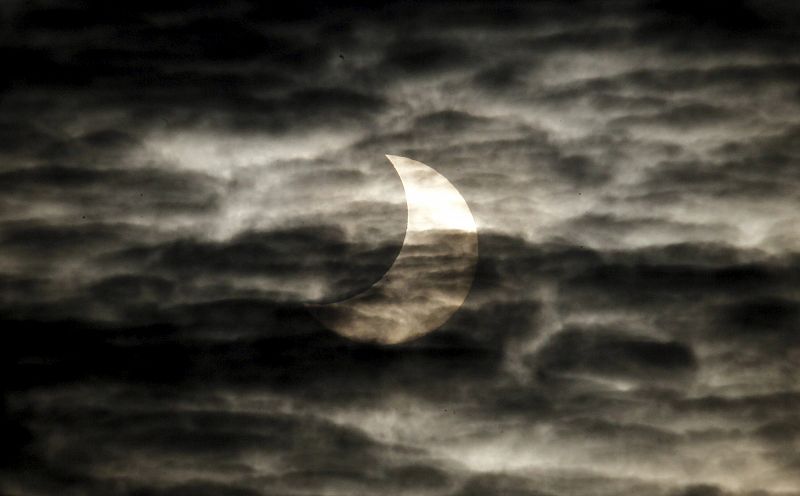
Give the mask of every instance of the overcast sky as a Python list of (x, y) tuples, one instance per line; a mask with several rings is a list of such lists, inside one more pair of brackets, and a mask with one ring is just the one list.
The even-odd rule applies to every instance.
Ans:
[[(549, 2), (516, 3), (410, 2), (388, 5), (290, 2), (280, 7), (248, 1), (6, 1), (0, 5), (0, 290), (2, 403), (0, 407), (0, 492), (9, 496), (502, 495), (527, 496), (787, 496), (800, 494), (800, 11), (792, 0)], [(471, 295), (445, 327), (405, 345), (383, 346), (353, 343), (325, 329), (302, 306), (364, 291), (389, 268), (404, 239), (406, 214), (402, 185), (384, 154), (407, 156), (433, 166), (462, 192), (478, 223), (480, 257)]]

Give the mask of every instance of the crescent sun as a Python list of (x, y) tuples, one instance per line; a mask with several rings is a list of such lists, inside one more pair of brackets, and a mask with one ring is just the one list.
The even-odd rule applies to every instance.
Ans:
[(324, 326), (349, 339), (384, 344), (396, 344), (420, 337), (440, 327), (461, 307), (470, 291), (478, 258), (478, 241), (475, 221), (465, 200), (454, 186), (444, 177), (423, 163), (400, 156), (386, 155), (399, 175), (404, 189), (408, 213), (406, 232), (403, 244), (393, 264), (380, 280), (364, 291), (350, 298), (329, 304), (309, 305), (309, 309)]

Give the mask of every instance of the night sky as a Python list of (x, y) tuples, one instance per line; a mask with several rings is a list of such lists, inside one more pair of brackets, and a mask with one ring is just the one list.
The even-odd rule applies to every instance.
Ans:
[[(794, 0), (538, 2), (287, 3), (144, 0), (135, 2), (6, 0), (0, 3), (0, 462), (0, 494), (11, 496), (358, 496), (795, 496), (800, 494), (800, 8)], [(480, 255), (470, 296), (441, 329), (399, 346), (358, 343), (327, 330), (304, 305), (337, 300), (368, 289), (390, 268), (403, 243), (407, 214), (402, 184), (384, 154), (412, 157), (438, 170), (463, 194), (477, 222)]]

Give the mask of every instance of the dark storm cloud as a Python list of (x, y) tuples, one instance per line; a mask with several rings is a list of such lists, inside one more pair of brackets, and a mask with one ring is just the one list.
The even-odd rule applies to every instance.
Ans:
[(540, 351), (542, 358), (539, 362), (539, 373), (545, 375), (552, 373), (558, 374), (569, 373), (586, 374), (651, 382), (660, 379), (673, 379), (692, 372), (698, 366), (692, 349), (683, 344), (675, 342), (658, 342), (631, 334), (601, 330), (576, 330), (566, 329), (553, 339)]
[(703, 484), (698, 485), (693, 485), (679, 491), (675, 492), (675, 496), (722, 496), (724, 493), (719, 487), (711, 485)]
[(793, 126), (778, 133), (765, 136), (760, 136), (746, 143), (729, 142), (719, 147), (714, 158), (706, 161), (675, 161), (669, 160), (661, 162), (650, 172), (644, 185), (651, 194), (661, 194), (671, 191), (679, 195), (694, 196), (700, 195), (717, 198), (736, 198), (758, 200), (770, 198), (777, 192), (787, 199), (794, 199), (798, 178), (795, 171), (796, 159), (796, 139), (797, 131)]
[[(224, 327), (235, 314), (240, 322), (249, 315), (258, 321), (261, 338), (222, 345), (192, 345), (178, 337), (178, 328), (159, 326), (112, 330), (66, 323), (6, 323), (21, 337), (8, 350), (14, 350), (4, 363), (16, 363), (6, 386), (10, 391), (45, 385), (83, 384), (89, 376), (112, 390), (140, 385), (101, 407), (90, 406), (104, 396), (105, 387), (87, 391), (76, 390), (76, 400), (85, 406), (46, 401), (48, 389), (42, 390), (45, 402), (32, 398), (35, 415), (14, 409), (9, 428), (20, 432), (20, 460), (39, 468), (7, 479), (36, 487), (56, 487), (70, 479), (69, 487), (95, 494), (135, 494), (181, 487), (151, 479), (129, 480), (123, 467), (148, 467), (147, 459), (165, 462), (155, 474), (203, 473), (203, 468), (232, 477), (238, 482), (220, 483), (198, 477), (194, 485), (198, 491), (272, 488), (276, 491), (330, 487), (416, 490), (433, 490), (450, 486), (448, 473), (430, 462), (422, 462), (416, 450), (382, 445), (361, 432), (304, 415), (229, 412), (224, 402), (197, 410), (175, 411), (171, 405), (176, 393), (190, 403), (205, 397), (192, 392), (212, 387), (222, 394), (255, 386), (326, 402), (349, 404), (378, 396), (388, 384), (417, 390), (419, 381), (446, 363), (466, 371), (473, 368), (476, 356), (455, 350), (452, 360), (442, 348), (376, 351), (329, 335), (305, 311), (276, 307), (270, 312), (268, 302), (258, 301), (251, 304), (230, 302), (184, 310), (183, 325), (196, 334), (195, 322), (214, 325), (202, 315), (214, 315)], [(245, 462), (252, 452), (272, 462), (274, 476), (258, 476)], [(69, 432), (69, 438), (60, 440), (58, 448), (50, 448), (49, 441), (56, 432)], [(442, 393), (452, 379), (440, 378), (441, 384), (430, 386)], [(36, 441), (24, 435), (30, 425)], [(68, 391), (72, 388), (59, 386), (51, 392)], [(273, 337), (263, 336), (271, 330), (280, 334)], [(305, 326), (306, 336), (296, 334)], [(149, 383), (153, 390), (140, 388)]]
[(758, 333), (764, 335), (779, 333), (796, 334), (797, 324), (800, 317), (800, 302), (783, 298), (762, 298), (760, 299), (746, 299), (726, 307), (722, 310), (728, 330), (732, 333)]
[[(660, 37), (678, 34), (687, 35), (692, 39), (709, 41), (714, 40), (714, 49), (738, 47), (742, 39), (764, 43), (765, 47), (779, 50), (784, 47), (784, 43), (796, 38), (797, 34), (792, 28), (792, 24), (800, 13), (796, 7), (788, 3), (774, 2), (757, 3), (745, 1), (723, 2), (713, 1), (700, 4), (681, 0), (676, 2), (664, 1), (652, 2), (651, 7), (653, 11), (666, 15), (652, 22), (647, 28), (651, 36)], [(687, 46), (685, 40), (684, 43), (671, 45), (676, 49)]]
[(20, 210), (31, 207), (36, 203), (57, 205), (66, 213), (73, 209), (92, 220), (138, 213), (149, 214), (167, 212), (177, 213), (209, 210), (215, 207), (221, 188), (219, 182), (203, 174), (170, 172), (157, 168), (134, 170), (97, 170), (82, 168), (64, 167), (56, 165), (15, 170), (0, 173), (0, 188), (4, 195), (3, 202), (10, 206), (17, 206)]
[[(751, 90), (785, 86), (797, 79), (798, 67), (795, 63), (763, 63), (759, 64), (725, 64), (713, 67), (684, 69), (670, 68), (639, 69), (620, 73), (610, 77), (587, 78), (554, 87), (540, 90), (540, 94), (533, 94), (536, 102), (545, 105), (554, 105), (582, 98), (618, 97), (623, 102), (636, 102), (654, 107), (658, 105), (662, 109), (667, 100), (658, 100), (659, 97), (673, 98), (679, 95), (689, 95), (695, 91), (718, 91), (722, 95), (732, 96), (743, 90)], [(652, 121), (657, 123), (657, 116), (663, 116), (669, 121), (665, 124), (692, 123), (691, 116), (705, 117), (700, 110), (706, 109), (715, 114), (717, 119), (731, 113), (724, 109), (725, 100), (721, 99), (713, 104), (702, 102), (684, 102), (674, 108), (654, 115)]]
[[(653, 173), (648, 186), (652, 194), (673, 191), (682, 195), (699, 195), (723, 198), (767, 198), (777, 190), (787, 197), (794, 197), (796, 179), (790, 174), (781, 175), (779, 180), (769, 169), (782, 169), (793, 161), (779, 155), (757, 162), (763, 165), (761, 170), (753, 169), (751, 160), (720, 163), (676, 162), (665, 162)], [(720, 182), (720, 177), (724, 177), (728, 180)]]
[[(339, 403), (363, 396), (375, 398), (386, 388), (432, 398), (453, 394), (458, 397), (466, 391), (450, 389), (449, 382), (457, 379), (468, 390), (471, 384), (488, 384), (499, 374), (505, 348), (535, 332), (541, 305), (536, 299), (516, 302), (499, 301), (496, 294), (526, 286), (536, 273), (510, 279), (491, 272), (516, 270), (519, 259), (504, 262), (502, 269), (483, 262), (478, 274), (487, 276), (473, 289), (475, 302), (437, 333), (407, 345), (377, 350), (367, 345), (357, 345), (325, 331), (304, 307), (283, 301), (287, 297), (278, 292), (281, 279), (302, 280), (307, 269), (309, 276), (334, 279), (336, 291), (358, 291), (379, 277), (396, 254), (396, 245), (364, 248), (344, 244), (334, 231), (314, 228), (294, 232), (245, 234), (225, 244), (202, 244), (180, 241), (152, 249), (133, 249), (103, 262), (127, 269), (128, 273), (109, 269), (109, 275), (77, 286), (72, 294), (65, 291), (55, 292), (62, 300), (47, 300), (48, 293), (31, 280), (25, 293), (11, 302), (11, 314), (37, 320), (7, 322), (23, 340), (15, 340), (10, 352), (18, 354), (10, 361), (29, 371), (26, 376), (46, 382), (79, 381), (89, 376), (112, 381), (149, 382), (160, 376), (162, 381), (213, 381), (233, 387), (258, 383), (294, 395)], [(213, 274), (224, 280), (232, 273), (251, 274), (259, 270), (276, 279), (274, 291), (248, 293), (220, 284), (205, 287)], [(490, 257), (497, 248), (497, 241), (483, 245)], [(298, 260), (297, 253), (311, 254), (312, 247), (319, 255)], [(66, 342), (74, 343), (69, 352), (61, 352)], [(188, 304), (178, 302), (187, 297), (200, 301)], [(77, 319), (70, 322), (52, 320), (66, 317)], [(419, 261), (423, 266), (428, 263), (422, 252)], [(139, 267), (132, 256), (146, 265)]]
[(793, 415), (792, 410), (800, 401), (800, 395), (793, 393), (778, 393), (776, 394), (765, 394), (743, 395), (734, 398), (718, 396), (709, 396), (686, 399), (682, 399), (673, 406), (678, 409), (689, 412), (696, 411), (707, 413), (727, 411), (736, 417), (743, 417), (749, 420), (757, 420), (769, 416), (769, 412), (783, 411), (783, 415)]
[(616, 126), (659, 126), (674, 127), (684, 129), (688, 127), (713, 125), (720, 123), (733, 116), (726, 109), (704, 104), (684, 104), (656, 114), (627, 116), (612, 120), (610, 124)]
[[(599, 422), (590, 418), (562, 423), (558, 412), (585, 409), (587, 399), (563, 397), (563, 390), (550, 399), (547, 384), (540, 392), (515, 386), (493, 390), (492, 382), (501, 376), (503, 343), (516, 344), (537, 333), (541, 301), (502, 302), (509, 292), (531, 288), (556, 275), (591, 273), (603, 264), (603, 258), (640, 261), (630, 271), (649, 283), (653, 298), (667, 302), (677, 288), (688, 288), (709, 277), (709, 271), (681, 269), (679, 264), (672, 280), (652, 276), (647, 260), (663, 274), (669, 274), (668, 267), (689, 258), (724, 267), (748, 255), (722, 247), (688, 247), (602, 254), (567, 246), (537, 246), (504, 236), (483, 236), (483, 256), (472, 302), (445, 328), (417, 342), (389, 350), (350, 343), (325, 331), (305, 310), (263, 300), (229, 300), (163, 309), (151, 314), (172, 324), (167, 326), (97, 329), (97, 324), (37, 323), (11, 323), (13, 336), (25, 336), (25, 342), (16, 340), (6, 363), (12, 364), (12, 391), (36, 385), (80, 384), (88, 377), (111, 383), (149, 384), (179, 390), (192, 385), (216, 385), (224, 392), (257, 386), (317, 404), (342, 405), (376, 402), (387, 390), (403, 391), (425, 399), (462, 398), (478, 393), (485, 415), (552, 419), (563, 439), (592, 440), (613, 449), (633, 450), (638, 445), (652, 460), (660, 456), (652, 452), (686, 444), (690, 440), (656, 428)], [(623, 378), (640, 384), (677, 386), (691, 377), (698, 365), (696, 356), (686, 345), (616, 331), (565, 331), (551, 339), (530, 364), (532, 374), (575, 373), (591, 378)], [(298, 470), (271, 481), (289, 487), (316, 487), (343, 486), (395, 487), (391, 469), (382, 475), (366, 475), (348, 465), (335, 474), (325, 467), (318, 475), (304, 456)], [(169, 299), (175, 283), (163, 278), (115, 276), (94, 285), (89, 296), (93, 300), (118, 300), (131, 301)], [(325, 237), (325, 230), (313, 229), (293, 235), (255, 237), (284, 248), (284, 257), (308, 243), (331, 243), (337, 236)], [(160, 439), (170, 439), (171, 450), (181, 447), (185, 435), (166, 418), (164, 427), (140, 438), (140, 446), (155, 450)], [(215, 431), (205, 426), (197, 441), (203, 449), (191, 448), (192, 456), (221, 470), (217, 462), (202, 459), (203, 450), (218, 456), (229, 448), (210, 441)], [(448, 477), (426, 467), (419, 483), (428, 488), (445, 488)], [(600, 391), (592, 402), (601, 411), (616, 412), (615, 400)], [(672, 405), (676, 415), (696, 409), (686, 400), (662, 403), (662, 408)], [(231, 448), (263, 451), (258, 438), (243, 434), (244, 445)], [(114, 427), (114, 441), (98, 438), (95, 444), (111, 449), (126, 438)], [(67, 430), (82, 439), (74, 424), (50, 424), (50, 429)], [(227, 412), (218, 415), (227, 425), (245, 425)], [(227, 257), (231, 268), (246, 263), (246, 257)], [(219, 438), (230, 445), (240, 438), (226, 431)], [(756, 399), (749, 408), (767, 408), (767, 399)], [(107, 412), (109, 421), (120, 422), (122, 412)], [(617, 285), (598, 281), (591, 283), (606, 290)], [(740, 415), (726, 406), (722, 418)], [(135, 416), (130, 422), (138, 427), (136, 437), (144, 424)], [(172, 259), (173, 263), (195, 252), (194, 248)], [(574, 305), (585, 304), (592, 300), (573, 297)], [(236, 248), (248, 237), (244, 236), (229, 245)], [(117, 449), (127, 452), (133, 448), (126, 443)], [(391, 258), (390, 252), (372, 257)], [(85, 488), (98, 482), (77, 483)], [(30, 415), (21, 425), (32, 425)], [(107, 459), (92, 454), (88, 460)]]
[[(123, 252), (109, 255), (112, 259), (116, 259), (123, 263), (144, 264), (156, 270), (179, 273), (186, 275), (218, 272), (243, 274), (264, 271), (273, 274), (277, 271), (285, 271), (299, 277), (304, 265), (312, 264), (314, 260), (320, 261), (311, 267), (312, 271), (323, 269), (325, 264), (336, 263), (344, 252), (352, 252), (354, 263), (362, 263), (366, 261), (358, 247), (346, 243), (343, 233), (334, 226), (309, 226), (292, 230), (263, 232), (246, 232), (224, 242), (207, 242), (191, 239), (179, 240), (160, 245), (129, 248)], [(314, 249), (320, 250), (315, 255), (305, 251)], [(383, 252), (384, 258), (391, 255)]]
[(40, 224), (29, 222), (11, 221), (3, 224), (3, 234), (0, 242), (7, 254), (12, 253), (17, 253), (22, 257), (36, 259), (61, 256), (67, 258), (73, 257), (80, 252), (96, 249), (110, 249), (124, 241), (130, 242), (141, 234), (133, 226), (96, 224), (70, 225), (71, 226)]
[(540, 491), (531, 484), (529, 480), (519, 477), (504, 476), (497, 474), (490, 474), (473, 477), (461, 488), (451, 496), (474, 496), (491, 493), (496, 494), (501, 492), (513, 496), (552, 496), (553, 493)]
[(510, 61), (497, 64), (477, 72), (474, 76), (474, 83), (483, 89), (501, 92), (499, 91), (518, 89), (524, 87), (525, 81), (524, 75), (536, 66), (529, 61), (517, 62)]
[[(93, 283), (71, 300), (71, 306), (82, 310), (72, 316), (91, 315), (99, 305), (126, 310), (127, 319), (169, 323), (173, 326), (107, 331), (108, 340), (96, 341), (100, 336), (91, 329), (64, 334), (63, 339), (86, 339), (87, 344), (75, 350), (89, 350), (63, 362), (55, 360), (53, 372), (42, 371), (54, 377), (69, 377), (60, 367), (80, 364), (78, 378), (84, 373), (117, 378), (117, 372), (140, 374), (142, 380), (159, 375), (159, 363), (169, 371), (182, 370), (191, 377), (212, 374), (204, 367), (214, 365), (217, 380), (271, 383), (282, 389), (287, 378), (292, 377), (288, 384), (302, 384), (304, 389), (318, 390), (318, 394), (332, 383), (337, 394), (346, 396), (346, 389), (379, 391), (385, 381), (421, 392), (418, 381), (433, 374), (442, 378), (427, 384), (436, 392), (453, 377), (483, 382), (498, 373), (503, 349), (537, 334), (543, 303), (536, 298), (512, 302), (503, 300), (520, 291), (529, 291), (555, 274), (573, 272), (581, 264), (591, 266), (598, 263), (598, 257), (588, 252), (527, 246), (517, 240), (490, 237), (482, 240), (484, 258), (478, 269), (478, 281), (466, 309), (442, 330), (415, 343), (379, 353), (367, 346), (352, 346), (340, 338), (328, 335), (303, 308), (273, 303), (263, 298), (217, 300), (187, 305), (169, 305), (176, 292), (194, 291), (189, 267), (199, 266), (246, 272), (254, 270), (243, 256), (226, 250), (244, 250), (241, 239), (219, 247), (216, 257), (228, 266), (192, 258), (205, 252), (197, 246), (183, 244), (181, 253), (168, 258), (175, 266), (157, 265), (150, 270), (162, 276), (133, 273), (112, 275)], [(542, 366), (584, 363), (583, 372), (618, 374), (652, 373), (654, 377), (690, 372), (695, 365), (692, 353), (682, 345), (620, 335), (616, 336), (586, 334), (587, 348), (565, 347), (556, 361), (554, 353)], [(293, 237), (286, 233), (277, 237), (261, 236), (261, 242), (271, 241), (284, 251), (261, 252), (270, 244), (252, 245), (253, 261), (271, 260), (290, 268), (296, 251), (309, 253), (305, 243), (319, 245), (321, 263), (314, 270), (323, 274), (346, 270), (362, 278), (360, 285), (369, 285), (367, 266), (331, 266), (325, 257), (373, 260), (375, 278), (392, 257), (391, 248), (365, 254), (350, 250), (344, 258), (342, 243), (330, 245), (319, 229), (297, 232), (296, 245), (286, 244)], [(33, 323), (27, 332), (31, 344), (50, 341), (62, 324)], [(170, 353), (177, 352), (186, 359), (176, 368), (169, 364)], [(614, 356), (605, 366), (599, 353)], [(173, 269), (185, 263), (186, 269), (169, 276)], [(300, 265), (290, 272), (292, 278), (299, 277)], [(122, 364), (127, 366), (108, 370), (108, 364)], [(195, 348), (181, 339), (198, 340)], [(308, 348), (317, 350), (313, 355), (303, 358)], [(88, 343), (96, 343), (101, 349), (93, 349)], [(562, 337), (549, 346), (559, 346)], [(133, 365), (141, 360), (144, 368)], [(35, 353), (33, 347), (24, 353)]]
[(736, 229), (725, 224), (693, 223), (681, 222), (658, 218), (637, 217), (631, 218), (620, 218), (614, 215), (589, 213), (564, 222), (553, 235), (591, 245), (596, 244), (597, 240), (612, 242), (619, 240), (632, 240), (660, 236), (664, 237), (679, 236), (686, 240), (693, 239), (700, 241), (712, 241), (720, 239), (730, 239), (736, 235)]
[[(400, 248), (400, 241), (378, 245), (348, 241), (341, 230), (337, 226), (309, 225), (297, 228), (265, 232), (253, 231), (243, 232), (224, 242), (203, 241), (194, 239), (181, 239), (137, 246), (131, 243), (122, 250), (108, 251), (102, 255), (102, 263), (109, 271), (122, 270), (167, 276), (176, 284), (180, 284), (185, 291), (199, 296), (197, 289), (212, 280), (222, 285), (216, 289), (228, 295), (238, 295), (233, 287), (225, 288), (225, 283), (233, 276), (250, 279), (252, 289), (261, 288), (260, 294), (272, 292), (275, 298), (298, 297), (286, 283), (291, 281), (302, 296), (305, 287), (319, 285), (326, 288), (326, 300), (336, 300), (362, 290), (378, 280), (389, 267)], [(419, 257), (420, 263), (434, 270), (435, 256), (421, 253)]]
[(212, 102), (204, 111), (210, 118), (189, 110), (189, 105), (185, 106), (186, 113), (180, 109), (177, 118), (179, 124), (191, 126), (194, 120), (205, 121), (213, 128), (220, 128), (231, 131), (258, 131), (280, 133), (291, 131), (303, 131), (317, 127), (333, 129), (340, 127), (367, 126), (377, 112), (385, 107), (386, 102), (382, 97), (350, 90), (334, 88), (309, 88), (304, 90), (291, 93), (287, 96), (266, 100), (245, 96)]
[[(38, 443), (28, 446), (23, 459), (36, 462), (40, 468), (34, 481), (25, 481), (25, 474), (13, 478), (44, 488), (64, 485), (69, 494), (87, 491), (91, 494), (181, 494), (190, 488), (200, 494), (255, 494), (329, 487), (387, 490), (392, 488), (435, 489), (449, 485), (449, 474), (432, 464), (409, 463), (410, 448), (381, 444), (357, 429), (339, 426), (308, 414), (269, 414), (236, 412), (225, 409), (223, 404), (183, 410), (163, 410), (163, 400), (135, 389), (126, 391), (119, 401), (93, 406), (44, 407), (40, 416), (31, 420), (32, 429), (38, 434)], [(273, 475), (260, 477), (246, 461), (251, 453), (256, 453), (273, 468)], [(128, 469), (150, 472), (153, 459), (160, 464), (149, 481), (126, 476)], [(69, 437), (50, 447), (52, 433), (67, 428)], [(206, 468), (224, 475), (222, 481), (204, 477)], [(185, 474), (183, 483), (167, 482), (170, 473)]]
[(605, 446), (604, 449), (613, 449), (614, 445), (619, 446), (619, 450), (625, 452), (624, 456), (649, 455), (655, 458), (667, 456), (682, 442), (681, 436), (674, 433), (645, 425), (622, 424), (596, 419), (576, 418), (561, 422), (558, 426), (561, 435), (566, 439), (574, 437), (583, 442), (591, 442), (601, 439), (612, 446)]
[[(47, 146), (55, 141), (53, 137), (46, 132), (27, 122), (4, 120), (0, 122), (0, 151), (7, 162), (18, 154), (25, 156), (36, 155), (45, 149)], [(4, 170), (9, 167), (6, 162), (3, 168)]]
[[(797, 267), (792, 260), (777, 260), (739, 253), (744, 259), (729, 259), (731, 252), (720, 246), (702, 245), (672, 246), (672, 256), (666, 251), (644, 249), (626, 254), (618, 253), (619, 258), (612, 256), (608, 262), (598, 264), (576, 273), (566, 281), (565, 288), (579, 291), (584, 289), (605, 287), (609, 292), (605, 297), (622, 299), (617, 302), (622, 304), (628, 297), (632, 303), (644, 303), (660, 298), (668, 299), (673, 295), (681, 300), (695, 294), (737, 296), (739, 292), (784, 291), (794, 285), (798, 275)], [(685, 257), (694, 254), (700, 257), (707, 257), (705, 263), (688, 264)]]
[[(51, 166), (49, 171), (54, 174), (60, 173), (78, 175), (85, 169), (120, 169), (132, 165), (130, 153), (139, 153), (142, 143), (136, 136), (119, 130), (110, 128), (100, 129), (76, 136), (68, 136), (48, 130), (45, 126), (9, 120), (0, 123), (0, 137), (3, 141), (0, 152), (4, 158), (2, 166), (3, 183), (8, 188), (17, 181), (44, 182), (63, 178), (44, 177), (47, 173), (47, 166)], [(31, 164), (41, 165), (45, 169), (29, 170)], [(41, 177), (16, 177), (27, 173), (34, 175), (41, 174)], [(87, 181), (93, 180), (87, 176), (83, 177)], [(103, 176), (95, 180), (104, 181)], [(155, 171), (156, 175), (163, 171)]]
[(466, 65), (469, 60), (469, 53), (461, 44), (448, 44), (435, 39), (404, 39), (387, 47), (385, 57), (379, 70), (412, 74), (439, 73), (450, 68)]
[[(313, 126), (338, 127), (365, 124), (385, 103), (383, 96), (343, 87), (331, 87), (319, 82), (335, 58), (334, 46), (306, 33), (307, 27), (297, 26), (289, 30), (264, 28), (258, 21), (235, 17), (240, 9), (249, 10), (249, 6), (241, 4), (230, 9), (196, 9), (193, 15), (173, 16), (143, 7), (140, 12), (127, 6), (110, 11), (101, 5), (83, 7), (63, 6), (63, 16), (46, 8), (16, 14), (14, 26), (18, 31), (18, 38), (4, 48), (6, 57), (16, 69), (5, 77), (11, 97), (3, 104), (32, 119), (41, 111), (53, 113), (66, 120), (77, 107), (87, 114), (115, 109), (128, 115), (126, 128), (160, 126), (165, 122), (173, 128), (204, 126), (232, 131), (256, 130), (264, 132), (304, 131)], [(40, 96), (43, 88), (61, 87), (61, 97), (53, 100)], [(93, 35), (92, 42), (77, 33), (76, 29), (86, 29)], [(236, 63), (254, 65), (249, 71), (235, 70)], [(29, 38), (45, 40), (45, 44), (28, 42)], [(168, 16), (161, 22), (153, 22), (160, 16)]]
[(489, 473), (475, 476), (467, 480), (459, 490), (451, 494), (461, 496), (484, 494), (506, 494), (516, 496), (548, 496), (572, 494), (580, 496), (597, 495), (610, 496), (621, 493), (646, 494), (665, 496), (693, 496), (754, 495), (759, 493), (726, 491), (718, 486), (709, 484), (693, 484), (678, 488), (671, 489), (666, 485), (661, 485), (640, 480), (633, 477), (629, 478), (609, 479), (592, 473), (582, 472), (554, 471), (550, 473), (529, 473), (524, 476), (498, 473)]

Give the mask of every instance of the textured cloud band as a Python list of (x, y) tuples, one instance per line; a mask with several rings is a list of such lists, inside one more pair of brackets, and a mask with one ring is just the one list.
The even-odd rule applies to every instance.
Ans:
[[(322, 2), (277, 7), (258, 2), (91, 2), (2, 2), (0, 109), (0, 316), (3, 320), (0, 493), (15, 495), (405, 495), (684, 496), (798, 495), (800, 469), (800, 242), (798, 210), (800, 143), (800, 10), (791, 2), (776, 1), (456, 2), (373, 4)], [(324, 329), (303, 305), (355, 295), (379, 280), (399, 253), (405, 234), (406, 208), (402, 185), (384, 159), (386, 153), (411, 157), (435, 168), (463, 194), (478, 225), (480, 252), (471, 293), (458, 313), (436, 332), (394, 347), (355, 343)], [(436, 252), (419, 251), (414, 262), (435, 271)]]

